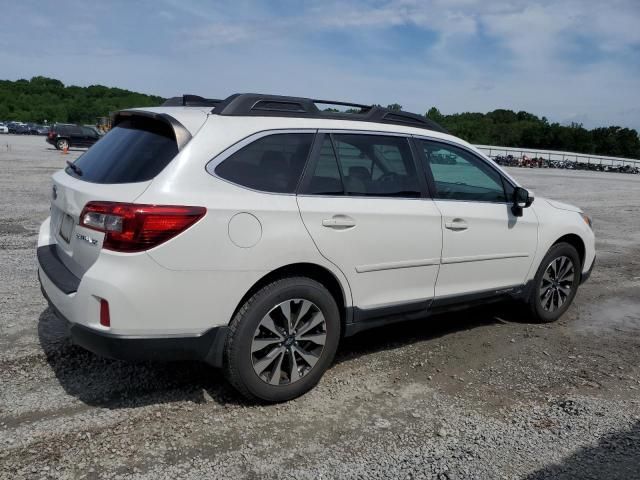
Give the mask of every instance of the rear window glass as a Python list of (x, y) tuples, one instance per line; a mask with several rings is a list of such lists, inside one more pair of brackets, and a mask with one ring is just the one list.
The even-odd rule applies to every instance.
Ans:
[(178, 148), (172, 128), (166, 123), (155, 120), (138, 117), (134, 117), (120, 123), (104, 136), (83, 155), (74, 162), (83, 174), (76, 173), (70, 168), (65, 169), (68, 174), (89, 182), (107, 184), (133, 183), (147, 181), (154, 178), (178, 153)]
[(234, 183), (257, 190), (278, 193), (294, 193), (301, 175), (315, 134), (293, 134), (275, 134), (262, 137), (233, 154), (216, 167), (215, 171), (217, 175)]

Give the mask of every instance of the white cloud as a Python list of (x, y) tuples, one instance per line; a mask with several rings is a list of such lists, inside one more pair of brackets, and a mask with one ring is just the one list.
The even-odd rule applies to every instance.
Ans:
[[(144, 7), (101, 7), (100, 14), (91, 18), (70, 11), (67, 23), (74, 28), (42, 27), (37, 30), (38, 38), (55, 38), (39, 49), (23, 47), (15, 42), (17, 32), (9, 20), (0, 18), (0, 64), (10, 79), (45, 74), (76, 84), (103, 83), (167, 96), (187, 92), (217, 97), (238, 91), (258, 91), (332, 98), (367, 103), (399, 103), (421, 113), (434, 104), (444, 112), (485, 111), (497, 108), (524, 109), (557, 121), (575, 118), (585, 119), (589, 126), (616, 123), (640, 128), (640, 111), (628, 107), (640, 104), (640, 27), (640, 0), (624, 0), (490, 1), (468, 0), (321, 0), (280, 6), (280, 10), (247, 0), (212, 5), (188, 0), (165, 0), (154, 15), (144, 17), (147, 23), (130, 21), (155, 2)], [(45, 52), (64, 47), (65, 63)], [(18, 7), (20, 16), (27, 15), (26, 7)]]

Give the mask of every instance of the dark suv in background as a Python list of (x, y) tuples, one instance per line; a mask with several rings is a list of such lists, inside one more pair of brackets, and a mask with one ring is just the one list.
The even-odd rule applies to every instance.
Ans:
[(64, 124), (56, 124), (50, 128), (46, 141), (61, 150), (73, 147), (90, 147), (100, 139), (100, 136), (95, 129), (88, 127)]

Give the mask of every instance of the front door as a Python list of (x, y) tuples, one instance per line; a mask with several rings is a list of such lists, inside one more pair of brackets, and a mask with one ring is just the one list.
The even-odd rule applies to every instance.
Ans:
[(511, 211), (513, 184), (495, 168), (486, 161), (470, 151), (444, 142), (417, 140), (418, 153), (423, 155), (424, 166), (434, 192), (435, 203), (442, 215), (443, 244), (441, 266), (435, 292), (436, 298), (448, 297), (507, 289), (520, 286), (524, 284), (536, 250), (538, 222), (533, 209), (525, 208), (521, 217), (516, 217)]
[(397, 307), (398, 311), (426, 308), (433, 295), (439, 264), (442, 241), (440, 213), (432, 200), (425, 197), (426, 183), (418, 177), (408, 141), (406, 137), (366, 134), (320, 134), (298, 196), (298, 203), (303, 221), (321, 254), (341, 269), (348, 280), (352, 291), (354, 305), (361, 311), (363, 318), (376, 316), (373, 312)]

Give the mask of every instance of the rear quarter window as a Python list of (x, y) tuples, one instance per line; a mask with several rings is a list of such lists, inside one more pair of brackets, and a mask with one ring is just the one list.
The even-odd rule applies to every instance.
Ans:
[(239, 185), (256, 190), (274, 193), (294, 193), (306, 162), (314, 137), (314, 133), (283, 133), (268, 135), (258, 139), (234, 153), (219, 164), (215, 169), (215, 173), (222, 178)]
[(109, 184), (134, 183), (151, 180), (168, 165), (178, 152), (178, 147), (172, 127), (164, 122), (143, 117), (133, 117), (121, 122), (102, 138), (83, 155), (74, 162), (80, 169), (81, 175), (69, 168), (66, 169), (67, 173), (79, 179), (94, 183)]

